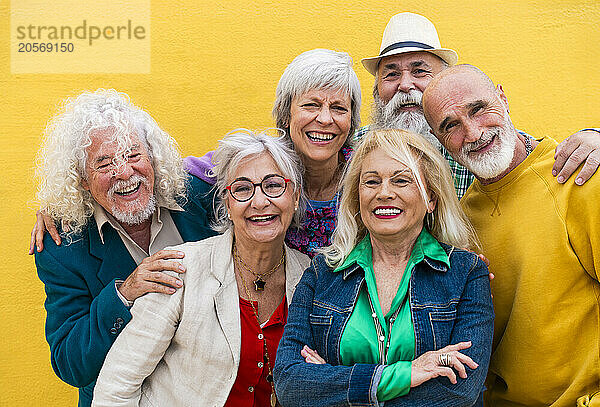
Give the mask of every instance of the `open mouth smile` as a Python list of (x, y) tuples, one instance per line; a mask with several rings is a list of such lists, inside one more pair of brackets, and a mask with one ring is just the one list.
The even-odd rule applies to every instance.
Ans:
[(119, 187), (114, 188), (114, 192), (116, 195), (123, 196), (127, 196), (133, 194), (138, 191), (143, 182), (139, 181), (138, 181), (133, 183), (120, 185)]
[(249, 221), (255, 223), (264, 223), (269, 222), (275, 219), (278, 215), (256, 215), (248, 218)]
[(403, 210), (395, 207), (377, 207), (373, 212), (376, 218), (385, 219), (389, 219), (398, 217), (402, 212), (403, 214)]
[(327, 142), (333, 140), (336, 136), (335, 134), (331, 133), (309, 132), (305, 133), (309, 140), (310, 140), (314, 142)]

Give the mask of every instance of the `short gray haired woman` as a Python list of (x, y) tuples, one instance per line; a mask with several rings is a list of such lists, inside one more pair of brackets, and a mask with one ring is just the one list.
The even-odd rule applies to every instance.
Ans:
[[(301, 228), (290, 228), (286, 240), (289, 245), (312, 257), (318, 248), (330, 244), (330, 238), (335, 227), (338, 202), (338, 187), (344, 167), (352, 153), (352, 139), (354, 131), (360, 127), (361, 94), (359, 81), (353, 69), (352, 58), (346, 53), (323, 49), (314, 49), (298, 55), (285, 69), (277, 87), (273, 113), (277, 127), (283, 129), (286, 137), (291, 141), (303, 164), (304, 191), (308, 200)], [(210, 153), (201, 158), (188, 157), (187, 163), (191, 173), (210, 183), (216, 182), (210, 172)]]
[(287, 316), (287, 303), (291, 300), (295, 286), (310, 261), (307, 256), (284, 245), (285, 234), (300, 204), (302, 185), (300, 160), (284, 138), (238, 129), (224, 137), (214, 155), (217, 205), (216, 228), (225, 232), (219, 236), (174, 247), (186, 254), (182, 262), (187, 270), (183, 275), (184, 286), (171, 296), (149, 294), (137, 300), (131, 310), (133, 318), (116, 340), (106, 359), (95, 388), (93, 406), (142, 405), (170, 406), (211, 405), (239, 406), (243, 403), (260, 406), (272, 404), (275, 400), (272, 373), (276, 351)]

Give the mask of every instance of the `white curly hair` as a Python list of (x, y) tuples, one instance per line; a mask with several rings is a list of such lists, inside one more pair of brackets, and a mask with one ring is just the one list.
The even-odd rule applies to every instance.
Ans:
[(58, 114), (49, 121), (44, 133), (41, 147), (37, 154), (35, 176), (38, 182), (37, 198), (41, 209), (45, 210), (61, 227), (68, 237), (80, 233), (86, 225), (93, 213), (93, 199), (90, 193), (82, 187), (82, 180), (87, 179), (86, 171), (87, 149), (92, 143), (91, 136), (96, 133), (107, 130), (117, 144), (119, 156), (127, 153), (131, 146), (131, 134), (136, 134), (143, 143), (150, 157), (154, 171), (154, 195), (158, 205), (167, 207), (185, 203), (186, 183), (187, 177), (176, 141), (158, 126), (154, 119), (145, 111), (131, 103), (128, 95), (113, 89), (99, 89), (94, 92), (84, 92), (76, 97), (68, 98), (63, 101)]

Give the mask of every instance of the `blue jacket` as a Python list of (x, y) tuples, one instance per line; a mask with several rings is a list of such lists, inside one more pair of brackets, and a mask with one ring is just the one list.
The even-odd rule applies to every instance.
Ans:
[[(311, 266), (305, 272), (295, 291), (283, 337), (279, 345), (274, 371), (276, 391), (281, 402), (285, 407), (304, 406), (377, 406), (376, 391), (382, 369), (382, 365), (358, 364), (351, 366), (340, 366), (340, 339), (365, 280), (363, 268), (354, 263), (344, 270), (334, 273), (321, 255), (313, 259)], [(450, 267), (427, 258), (415, 266), (409, 284), (409, 301), (416, 339), (415, 356), (463, 341), (472, 341), (472, 347), (463, 351), (480, 365), (476, 370), (467, 369), (468, 379), (458, 378), (458, 383), (453, 386), (445, 376), (430, 380), (410, 390), (407, 395), (385, 402), (385, 406), (472, 406), (479, 398), (487, 372), (491, 350), (494, 318), (487, 266), (473, 253), (442, 244), (450, 259)], [(323, 365), (306, 363), (299, 352), (305, 344), (316, 350), (328, 363)]]
[[(116, 337), (131, 318), (129, 310), (117, 296), (115, 288), (115, 279), (125, 279), (137, 266), (115, 230), (107, 225), (103, 228), (104, 245), (100, 239), (95, 221), (93, 217), (80, 236), (75, 236), (71, 244), (64, 243), (57, 247), (47, 233), (44, 240), (44, 251), (34, 254), (39, 277), (45, 284), (46, 297), (45, 306), (47, 311), (46, 326), (46, 338), (50, 346), (52, 367), (58, 376), (67, 383), (79, 388), (79, 406), (91, 406), (93, 387), (107, 353)], [(187, 201), (182, 207), (184, 211), (171, 211), (172, 218), (184, 242), (200, 240), (216, 234), (208, 225), (208, 210), (212, 204), (211, 196), (206, 194), (211, 186), (194, 177), (190, 177)]]

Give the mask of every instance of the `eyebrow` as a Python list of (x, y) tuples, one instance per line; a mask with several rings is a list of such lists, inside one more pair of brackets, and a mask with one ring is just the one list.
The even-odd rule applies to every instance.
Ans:
[[(286, 178), (282, 176), (282, 175), (274, 173), (272, 173), (264, 176), (260, 181), (261, 182), (266, 179), (276, 176)], [(235, 179), (234, 178), (233, 182), (240, 181), (246, 181), (253, 182), (252, 180), (247, 177), (239, 177)]]
[(449, 116), (447, 116), (440, 124), (438, 128), (439, 133), (440, 132), (443, 132), (447, 124), (451, 121), (451, 117)]
[[(408, 168), (407, 168), (403, 170), (397, 170), (390, 176), (393, 177), (403, 174), (407, 172), (411, 173), (410, 172), (412, 171)], [(379, 175), (379, 173), (377, 171), (373, 170), (371, 171), (367, 171), (362, 174), (363, 175), (369, 175), (373, 174), (375, 175)]]
[[(409, 64), (410, 68), (422, 67), (430, 69), (432, 67), (423, 60), (417, 60), (419, 61), (414, 61)], [(389, 63), (384, 65), (384, 69), (398, 69), (399, 65), (396, 63)]]
[(483, 100), (476, 100), (476, 101), (466, 104), (465, 108), (466, 107), (470, 112), (473, 108), (477, 107), (482, 108), (488, 106), (489, 103), (487, 101)]

